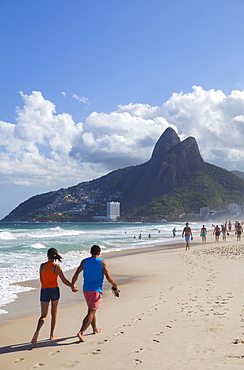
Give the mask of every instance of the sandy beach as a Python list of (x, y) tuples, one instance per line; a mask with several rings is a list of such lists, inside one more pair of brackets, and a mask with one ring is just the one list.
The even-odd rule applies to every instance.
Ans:
[(122, 252), (108, 256), (104, 255), (111, 274), (120, 284), (121, 293), (119, 298), (113, 297), (108, 284), (104, 288), (104, 296), (97, 315), (98, 325), (102, 332), (94, 336), (89, 328), (85, 336), (86, 342), (78, 343), (76, 334), (86, 313), (86, 308), (81, 291), (82, 279), (79, 279), (79, 293), (72, 293), (67, 287), (61, 286), (61, 297), (56, 334), (60, 339), (52, 341), (48, 340), (50, 327), (50, 315), (40, 333), (39, 341), (34, 349), (30, 343), (39, 315), (39, 286), (37, 282), (33, 282), (38, 289), (20, 294), (20, 298), (12, 304), (8, 315), (3, 315), (0, 336), (1, 369), (11, 369), (22, 370), (39, 368), (56, 369), (72, 368), (76, 369), (93, 367), (100, 370), (117, 369), (211, 369), (240, 369), (244, 367), (244, 324), (243, 273), (244, 241), (237, 242), (233, 232), (226, 242), (214, 242), (213, 235), (209, 235), (207, 243), (202, 243), (200, 238), (194, 237), (189, 251), (185, 251), (184, 241), (164, 249), (158, 247), (148, 250)]

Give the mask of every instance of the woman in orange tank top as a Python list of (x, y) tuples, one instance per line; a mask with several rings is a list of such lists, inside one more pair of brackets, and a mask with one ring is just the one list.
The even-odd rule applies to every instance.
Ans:
[(54, 329), (56, 324), (58, 303), (59, 302), (60, 294), (58, 283), (58, 277), (60, 277), (63, 283), (71, 288), (73, 292), (77, 292), (78, 288), (69, 282), (65, 277), (60, 266), (53, 261), (59, 260), (61, 262), (62, 257), (60, 256), (55, 248), (50, 248), (47, 253), (48, 261), (45, 263), (41, 264), (40, 269), (41, 293), (40, 297), (41, 305), (41, 315), (38, 321), (37, 328), (32, 338), (31, 342), (34, 346), (36, 344), (39, 332), (44, 323), (48, 313), (48, 307), (51, 300), (51, 322), (50, 341), (56, 338), (54, 335)]

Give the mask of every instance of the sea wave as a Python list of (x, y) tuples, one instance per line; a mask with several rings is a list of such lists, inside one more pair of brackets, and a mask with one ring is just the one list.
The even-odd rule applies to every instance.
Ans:
[(4, 232), (0, 232), (0, 239), (7, 240), (16, 239), (16, 238), (12, 233), (7, 231), (2, 231)]
[(57, 238), (67, 236), (78, 236), (83, 234), (83, 232), (78, 230), (67, 230), (63, 229), (56, 227), (58, 228), (52, 229), (39, 230), (38, 232), (28, 233), (27, 236), (31, 238)]
[(32, 245), (29, 247), (36, 249), (46, 249), (46, 245), (45, 247), (44, 245), (40, 243), (37, 243)]

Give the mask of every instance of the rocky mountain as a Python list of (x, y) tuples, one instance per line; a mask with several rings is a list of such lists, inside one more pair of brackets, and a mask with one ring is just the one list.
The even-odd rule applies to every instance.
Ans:
[(72, 187), (35, 196), (22, 203), (1, 221), (29, 221), (33, 220), (46, 221), (50, 220), (73, 221), (90, 221), (94, 215), (106, 215), (106, 201), (119, 201), (121, 205), (121, 214), (125, 220), (137, 219), (154, 221), (163, 217), (169, 219), (176, 219), (193, 212), (199, 212), (199, 208), (205, 206), (219, 210), (224, 209), (229, 203), (234, 202), (244, 205), (244, 180), (232, 173), (219, 167), (206, 163), (201, 156), (195, 139), (191, 136), (181, 142), (175, 131), (171, 128), (167, 128), (156, 144), (151, 157), (147, 162), (140, 165), (119, 169), (92, 181), (84, 182)]

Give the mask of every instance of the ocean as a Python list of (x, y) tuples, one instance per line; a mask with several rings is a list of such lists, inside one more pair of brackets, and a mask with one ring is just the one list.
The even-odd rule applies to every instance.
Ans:
[[(33, 289), (30, 287), (23, 287), (17, 283), (39, 278), (39, 265), (47, 260), (46, 255), (48, 249), (52, 247), (56, 248), (63, 258), (62, 265), (63, 272), (77, 267), (82, 259), (89, 256), (90, 247), (94, 244), (98, 244), (102, 249), (103, 256), (107, 252), (146, 247), (151, 247), (158, 244), (163, 245), (181, 240), (184, 247), (181, 235), (185, 223), (165, 223), (155, 224), (133, 223), (19, 223), (0, 223), (0, 314), (8, 313), (4, 306), (18, 298), (16, 294)], [(202, 223), (189, 223), (193, 231), (199, 235)], [(175, 226), (177, 231), (175, 239), (172, 236), (172, 231)], [(211, 225), (206, 223), (207, 228), (211, 228)], [(141, 233), (141, 239), (138, 238)]]

